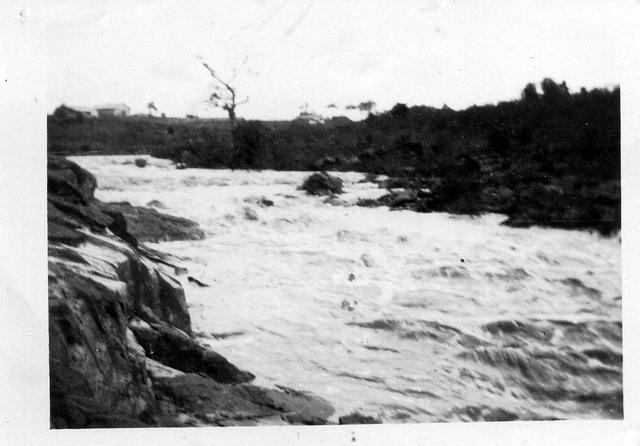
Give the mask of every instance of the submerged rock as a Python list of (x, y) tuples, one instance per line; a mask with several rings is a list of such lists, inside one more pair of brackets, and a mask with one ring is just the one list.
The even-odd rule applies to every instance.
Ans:
[(150, 200), (146, 205), (147, 207), (160, 208), (164, 208), (164, 205), (158, 200)]
[(370, 268), (376, 266), (376, 263), (374, 259), (370, 254), (365, 253), (361, 255), (360, 259), (366, 267)]
[(258, 216), (255, 210), (250, 207), (246, 206), (243, 209), (243, 217), (247, 220), (252, 221), (256, 221), (258, 220)]

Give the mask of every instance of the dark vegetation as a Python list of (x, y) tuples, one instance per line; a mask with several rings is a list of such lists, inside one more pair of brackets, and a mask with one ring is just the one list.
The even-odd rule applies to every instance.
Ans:
[(469, 214), (499, 212), (509, 216), (505, 223), (514, 226), (538, 225), (571, 228), (589, 228), (608, 234), (620, 229), (620, 88), (584, 90), (572, 95), (565, 84), (543, 79), (540, 93), (534, 84), (526, 85), (520, 99), (493, 105), (473, 106), (464, 110), (397, 104), (389, 111), (370, 116), (362, 122), (350, 122), (344, 118), (335, 118), (322, 125), (311, 125), (301, 122), (238, 121), (232, 133), (224, 121), (139, 118), (115, 119), (86, 119), (53, 115), (49, 119), (49, 151), (64, 153), (149, 153), (157, 157), (169, 158), (186, 166), (298, 170), (357, 170), (391, 176), (388, 187), (402, 187), (406, 191), (401, 198), (391, 194), (381, 199), (382, 203), (423, 212), (436, 211)]

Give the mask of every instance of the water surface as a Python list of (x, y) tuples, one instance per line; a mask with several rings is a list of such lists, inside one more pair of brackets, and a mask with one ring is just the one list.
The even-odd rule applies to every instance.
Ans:
[[(519, 229), (500, 226), (503, 216), (491, 215), (475, 218), (437, 213), (428, 214), (353, 206), (358, 198), (375, 198), (385, 193), (359, 173), (340, 173), (347, 193), (330, 203), (296, 189), (309, 173), (294, 172), (176, 169), (169, 161), (150, 158), (147, 168), (137, 168), (128, 156), (70, 158), (96, 175), (98, 182), (97, 198), (104, 201), (127, 201), (198, 221), (208, 236), (205, 240), (150, 245), (183, 258), (190, 274), (210, 287), (201, 287), (182, 276), (193, 325), (201, 340), (239, 366), (257, 375), (256, 384), (271, 386), (278, 384), (312, 392), (332, 402), (339, 416), (356, 410), (389, 422), (403, 422), (622, 417), (622, 379), (620, 245), (618, 237), (605, 238), (588, 232), (537, 228)], [(272, 207), (260, 202), (263, 197), (274, 202)]]

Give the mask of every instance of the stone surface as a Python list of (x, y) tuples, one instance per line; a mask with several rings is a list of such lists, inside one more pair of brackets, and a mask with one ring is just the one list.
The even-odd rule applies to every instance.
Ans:
[(332, 176), (325, 172), (319, 172), (313, 174), (306, 178), (301, 187), (303, 190), (312, 195), (326, 195), (339, 194), (343, 192), (342, 185), (342, 179)]
[(126, 202), (108, 203), (101, 205), (101, 210), (106, 213), (119, 213), (123, 215), (127, 225), (128, 232), (136, 238), (139, 242), (148, 241), (155, 242), (185, 240), (196, 240), (203, 239), (205, 235), (196, 222), (183, 218), (161, 213), (154, 209), (134, 206)]
[(60, 419), (54, 423), (54, 427), (85, 427), (92, 422), (94, 416), (108, 414), (128, 418), (139, 418), (153, 403), (154, 399), (144, 362), (138, 351), (131, 348), (126, 341), (126, 310), (125, 303), (116, 289), (90, 277), (78, 274), (64, 262), (49, 262), (49, 344), (51, 413)]
[[(290, 389), (281, 390), (275, 389), (266, 389), (251, 385), (224, 385), (204, 376), (190, 373), (170, 378), (156, 380), (154, 388), (158, 399), (168, 402), (167, 412), (172, 413), (171, 405), (176, 404), (197, 419), (210, 424), (225, 425), (321, 424), (326, 424), (326, 420), (333, 413), (333, 409), (325, 400)], [(191, 421), (173, 419), (179, 423)]]
[(64, 158), (54, 157), (48, 157), (47, 164), (47, 193), (71, 199), (69, 200), (73, 202), (87, 204), (92, 201), (94, 197), (94, 193), (97, 183), (94, 175), (87, 171), (81, 168), (76, 164)]
[(354, 412), (345, 416), (339, 417), (339, 424), (343, 425), (346, 424), (379, 424), (382, 422), (375, 418), (370, 416), (366, 416), (358, 412)]
[(241, 425), (296, 423), (323, 423), (332, 410), (330, 406), (311, 397), (238, 384), (250, 382), (254, 377), (251, 373), (240, 370), (220, 355), (200, 345), (191, 335), (191, 323), (183, 289), (172, 273), (183, 268), (175, 264), (180, 260), (140, 245), (135, 234), (167, 240), (180, 236), (199, 237), (204, 236), (193, 222), (124, 204), (105, 205), (94, 199), (95, 177), (67, 160), (50, 158), (48, 162), (49, 310), (50, 422), (52, 428), (95, 428), (161, 426)]
[(203, 347), (185, 333), (166, 323), (151, 323), (148, 328), (141, 328), (137, 326), (130, 326), (137, 340), (144, 349), (148, 357), (168, 366), (186, 373), (202, 373), (221, 383), (242, 383), (251, 381), (254, 377), (251, 373), (240, 370), (220, 355)]

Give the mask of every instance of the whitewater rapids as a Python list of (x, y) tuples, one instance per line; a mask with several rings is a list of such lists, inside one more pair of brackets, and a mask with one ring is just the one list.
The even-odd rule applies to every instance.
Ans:
[(297, 190), (308, 172), (178, 169), (168, 161), (147, 157), (148, 167), (138, 168), (130, 156), (69, 157), (98, 178), (97, 198), (103, 201), (123, 201), (198, 221), (207, 236), (205, 240), (149, 244), (155, 248), (182, 258), (191, 276), (209, 287), (203, 287), (181, 275), (195, 331), (200, 339), (241, 368), (254, 372), (257, 384), (265, 386), (283, 385), (322, 396), (336, 408), (336, 416), (356, 411), (390, 422), (622, 418), (621, 244), (618, 237), (604, 237), (584, 231), (535, 228), (519, 229), (500, 226), (503, 216), (489, 215), (476, 218), (437, 213), (428, 214), (354, 206), (358, 198), (376, 198), (386, 192), (359, 173), (335, 173), (344, 180), (346, 193), (329, 202)]

